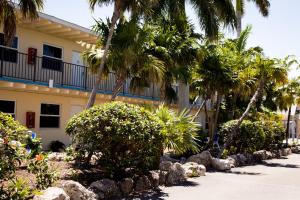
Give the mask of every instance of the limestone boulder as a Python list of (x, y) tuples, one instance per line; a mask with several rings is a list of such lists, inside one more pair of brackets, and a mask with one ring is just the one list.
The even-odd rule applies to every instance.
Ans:
[(96, 194), (93, 192), (89, 190), (80, 184), (80, 183), (70, 180), (66, 181), (61, 182), (62, 188), (70, 198), (72, 200), (96, 200)]
[(90, 185), (89, 190), (93, 191), (97, 196), (98, 199), (107, 199), (119, 197), (121, 196), (121, 191), (120, 191), (118, 186), (115, 181), (108, 179), (101, 179), (101, 180), (94, 182)]
[(219, 171), (223, 171), (230, 170), (231, 168), (229, 161), (224, 159), (213, 158), (212, 161), (212, 167), (217, 170)]
[(120, 185), (120, 189), (123, 194), (123, 195), (127, 196), (131, 193), (132, 193), (134, 185), (134, 183), (133, 179), (129, 178), (126, 178), (122, 180), (119, 185)]
[(185, 172), (185, 176), (188, 177), (196, 177), (205, 176), (206, 171), (206, 167), (203, 165), (197, 163), (191, 162), (189, 162), (182, 165), (183, 169), (184, 167)]
[(190, 156), (187, 160), (187, 162), (193, 162), (204, 165), (207, 168), (211, 166), (212, 162), (212, 156), (210, 152), (208, 151), (204, 151), (200, 153), (195, 155)]
[(43, 191), (42, 190), (42, 194), (38, 195), (37, 195), (32, 199), (35, 200), (70, 200), (70, 198), (62, 188), (52, 187), (50, 187)]
[(185, 171), (181, 164), (179, 163), (174, 163), (171, 167), (169, 171), (168, 172), (166, 179), (166, 185), (171, 186), (171, 185), (175, 185), (180, 183), (186, 181)]
[(144, 175), (144, 176), (137, 177), (139, 178), (136, 181), (135, 191), (140, 192), (148, 190), (152, 188), (151, 182), (148, 177)]

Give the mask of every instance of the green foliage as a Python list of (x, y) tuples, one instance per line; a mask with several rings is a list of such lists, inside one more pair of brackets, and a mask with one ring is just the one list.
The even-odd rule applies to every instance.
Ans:
[(28, 158), (30, 159), (35, 157), (37, 155), (41, 153), (42, 149), (41, 143), (41, 139), (36, 137), (34, 138), (33, 139), (32, 135), (28, 134), (25, 137), (25, 143), (24, 145), (25, 147), (29, 152)]
[(146, 171), (157, 167), (162, 149), (162, 138), (160, 134), (160, 124), (157, 118), (152, 113), (141, 107), (120, 102), (112, 102), (93, 107), (78, 114), (71, 119), (66, 127), (66, 131), (73, 139), (76, 144), (80, 144), (77, 153), (83, 157), (88, 156), (87, 159), (89, 162), (90, 156), (96, 152), (102, 154), (98, 159), (99, 163), (105, 168), (108, 173), (108, 175), (115, 178), (126, 175), (126, 170), (130, 169), (137, 173)]
[(164, 147), (178, 154), (186, 153), (187, 151), (191, 151), (195, 153), (199, 151), (196, 138), (199, 130), (199, 124), (193, 121), (192, 116), (188, 115), (186, 111), (181, 112), (179, 115), (166, 107), (162, 105), (155, 112), (156, 116), (158, 117), (160, 121), (162, 126), (161, 133), (164, 139)]
[(36, 185), (37, 189), (45, 189), (51, 186), (58, 178), (58, 177), (55, 171), (53, 170), (51, 170), (51, 168), (48, 163), (47, 156), (44, 154), (40, 154), (36, 156), (35, 160), (32, 161), (28, 166), (28, 171), (36, 175)]
[(20, 179), (13, 179), (9, 184), (7, 190), (6, 189), (3, 193), (3, 195), (2, 197), (0, 193), (0, 199), (4, 199), (21, 200), (27, 200), (32, 199), (32, 192), (30, 187), (28, 187), (28, 181), (22, 180), (24, 179), (18, 178)]
[[(239, 128), (238, 133), (233, 139), (230, 147), (227, 149), (226, 154), (246, 153), (252, 153), (259, 150), (265, 149), (269, 150), (278, 147), (282, 142), (284, 135), (284, 130), (281, 124), (273, 121), (260, 121), (252, 122), (248, 120), (244, 120)], [(220, 130), (220, 134), (223, 138), (225, 142), (229, 141), (237, 122), (236, 120), (232, 120), (222, 125)]]

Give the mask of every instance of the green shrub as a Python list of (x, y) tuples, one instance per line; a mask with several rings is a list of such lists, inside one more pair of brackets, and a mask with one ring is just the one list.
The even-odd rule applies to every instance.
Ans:
[(199, 123), (194, 122), (192, 116), (188, 115), (186, 111), (181, 112), (179, 115), (173, 111), (166, 107), (162, 105), (154, 112), (159, 119), (162, 126), (161, 133), (163, 137), (164, 141), (164, 147), (172, 151), (176, 154), (184, 154), (188, 152), (197, 153), (199, 149), (196, 138), (200, 127)]
[[(260, 150), (264, 149), (269, 150), (279, 147), (282, 142), (284, 138), (284, 128), (280, 123), (272, 121), (260, 121), (252, 122), (248, 120), (244, 120), (239, 129), (237, 134), (234, 138), (227, 150), (229, 154), (244, 153), (244, 152), (251, 153)], [(220, 134), (223, 138), (225, 143), (228, 142), (229, 138), (233, 132), (233, 129), (238, 121), (233, 120), (223, 124), (220, 130)]]
[[(227, 149), (229, 152), (229, 154), (242, 153), (252, 153), (263, 148), (265, 140), (265, 135), (263, 130), (260, 124), (255, 122), (247, 121), (249, 120), (244, 120), (241, 125), (236, 136), (233, 139), (230, 145), (232, 145)], [(220, 132), (220, 135), (224, 137), (224, 142), (226, 143), (233, 132), (233, 130), (237, 122), (235, 119), (234, 121), (230, 121), (222, 125)]]
[(79, 145), (77, 152), (82, 157), (89, 159), (91, 155), (97, 152), (99, 163), (104, 167), (111, 177), (119, 177), (127, 175), (126, 171), (131, 168), (131, 172), (141, 173), (153, 168), (157, 167), (162, 149), (162, 138), (160, 134), (161, 127), (157, 118), (150, 112), (144, 108), (119, 102), (113, 102), (93, 107), (78, 114), (71, 119), (66, 127), (66, 131), (73, 139), (74, 143)]

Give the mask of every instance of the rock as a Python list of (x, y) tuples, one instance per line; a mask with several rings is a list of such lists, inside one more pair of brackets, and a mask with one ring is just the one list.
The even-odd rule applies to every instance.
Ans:
[(168, 173), (167, 171), (160, 171), (159, 178), (159, 185), (165, 185), (166, 183), (166, 181)]
[(94, 192), (97, 196), (98, 199), (107, 199), (115, 197), (120, 197), (121, 195), (121, 193), (117, 185), (113, 180), (107, 179), (101, 179), (101, 180), (94, 182), (90, 185), (89, 189)]
[(281, 152), (282, 156), (287, 156), (291, 154), (292, 152), (290, 148), (283, 148), (285, 149), (281, 149)]
[(122, 192), (125, 196), (128, 196), (133, 190), (134, 183), (133, 179), (129, 178), (127, 178), (123, 179), (120, 183), (120, 188)]
[(237, 167), (237, 163), (236, 159), (232, 158), (233, 157), (229, 157), (225, 160), (227, 160), (231, 168), (233, 168)]
[(280, 150), (272, 150), (273, 157), (277, 158), (281, 158), (282, 154), (282, 151)]
[(205, 176), (206, 169), (204, 165), (201, 165), (197, 163), (191, 162), (189, 162), (182, 165), (183, 169), (184, 167), (185, 172), (185, 176), (188, 177), (196, 177)]
[(211, 166), (212, 158), (212, 157), (209, 151), (203, 151), (202, 153), (191, 156), (187, 159), (187, 162), (193, 162), (204, 165), (207, 168)]
[(166, 179), (166, 183), (165, 184), (170, 186), (171, 185), (175, 185), (180, 183), (186, 181), (185, 172), (185, 171), (180, 163), (174, 163), (171, 167), (169, 171)]
[(32, 199), (35, 200), (70, 200), (70, 198), (63, 189), (55, 187), (50, 187), (43, 191), (41, 195), (37, 195)]
[(231, 169), (229, 161), (224, 159), (213, 158), (212, 161), (212, 167), (217, 170), (222, 171), (230, 170)]
[(181, 165), (182, 164), (186, 163), (186, 159), (187, 160), (185, 157), (181, 157), (180, 160)]
[(150, 171), (149, 174), (150, 172), (149, 177), (150, 182), (151, 180), (151, 184), (153, 188), (157, 188), (159, 185), (160, 180), (159, 171)]
[(57, 162), (61, 161), (64, 161), (67, 156), (66, 157), (66, 153), (57, 152), (53, 152), (48, 155), (48, 160), (51, 161), (59, 161)]
[(169, 161), (173, 163), (178, 162), (179, 162), (179, 160), (172, 158), (171, 157), (167, 155), (163, 155), (162, 157), (161, 155), (160, 162), (167, 161)]
[(255, 164), (255, 160), (254, 159), (253, 154), (247, 153), (243, 155), (246, 157), (246, 164)]
[(267, 155), (266, 150), (259, 150), (261, 151), (257, 151), (253, 153), (253, 157), (256, 162), (260, 162), (264, 160), (267, 160)]
[(243, 154), (238, 154), (236, 155), (237, 157), (239, 167), (240, 166), (245, 165), (247, 163), (247, 159), (245, 155)]
[(273, 158), (273, 154), (269, 151), (266, 151), (266, 158), (268, 159), (272, 159)]
[(299, 146), (295, 146), (291, 148), (292, 153), (299, 154), (300, 152), (300, 147)]
[(67, 180), (69, 181), (63, 181), (62, 183), (62, 187), (63, 189), (66, 193), (71, 199), (72, 200), (96, 200), (96, 194), (95, 194), (91, 191), (87, 189), (79, 183), (71, 180)]
[(170, 161), (162, 161), (161, 163), (160, 161), (159, 169), (162, 171), (168, 171), (172, 168), (170, 167), (174, 164)]
[(142, 176), (138, 177), (138, 178), (136, 182), (135, 190), (138, 192), (139, 192), (145, 191), (151, 189), (152, 186), (150, 181), (148, 177), (146, 176)]

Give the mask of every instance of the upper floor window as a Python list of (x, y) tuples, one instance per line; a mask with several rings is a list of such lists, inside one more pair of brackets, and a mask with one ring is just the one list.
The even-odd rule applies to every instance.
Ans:
[(60, 120), (60, 105), (52, 104), (46, 104), (42, 103), (41, 105), (40, 122), (40, 128), (59, 128)]
[(60, 71), (62, 70), (62, 64), (63, 66), (62, 59), (62, 49), (60, 48), (49, 45), (44, 44), (43, 47), (43, 56), (42, 67), (48, 69)]
[(1, 100), (0, 101), (0, 111), (4, 113), (12, 115), (13, 118), (15, 118), (15, 101)]
[(14, 38), (11, 45), (7, 46), (4, 45), (4, 34), (2, 33), (0, 33), (0, 60), (2, 60), (10, 62), (17, 62), (18, 52), (18, 39), (19, 38), (15, 37)]

